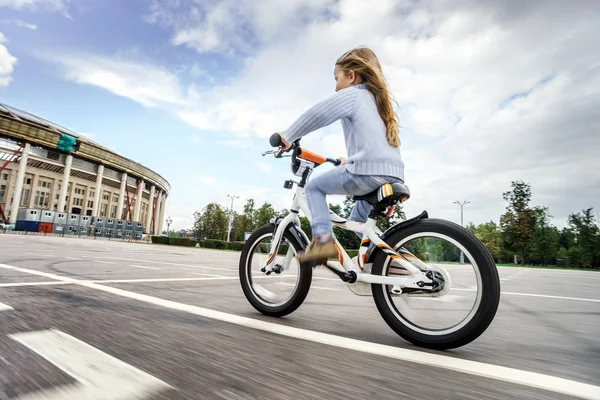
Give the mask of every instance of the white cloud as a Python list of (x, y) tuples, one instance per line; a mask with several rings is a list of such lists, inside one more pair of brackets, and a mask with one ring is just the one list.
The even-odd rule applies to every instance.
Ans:
[(128, 60), (113, 59), (87, 54), (75, 54), (41, 53), (40, 57), (59, 65), (65, 78), (76, 83), (97, 86), (108, 90), (117, 95), (129, 98), (149, 107), (156, 107), (181, 106), (186, 104), (184, 90), (176, 76), (165, 68)]
[(16, 20), (15, 23), (18, 26), (26, 28), (32, 30), (37, 30), (37, 25), (28, 23), (24, 21), (20, 20)]
[[(591, 173), (599, 168), (596, 152), (600, 145), (600, 119), (596, 111), (600, 105), (600, 71), (595, 39), (599, 33), (596, 3), (582, 3), (575, 7), (562, 1), (493, 3), (469, 1), (412, 3), (387, 0), (372, 2), (352, 0), (328, 1), (256, 1), (187, 2), (154, 0), (146, 20), (167, 29), (171, 42), (178, 48), (223, 55), (240, 68), (238, 73), (219, 83), (187, 85), (175, 74), (151, 64), (139, 65), (137, 61), (57, 57), (57, 62), (64, 66), (68, 80), (100, 86), (149, 106), (164, 107), (197, 129), (223, 132), (223, 144), (243, 147), (257, 139), (265, 141), (273, 131), (285, 129), (303, 110), (333, 92), (333, 63), (340, 54), (355, 45), (368, 44), (377, 52), (393, 92), (400, 105), (402, 150), (406, 165), (406, 180), (414, 195), (405, 206), (410, 215), (427, 208), (432, 215), (457, 221), (460, 215), (453, 200), (471, 200), (465, 211), (466, 221), (497, 220), (505, 207), (501, 194), (510, 188), (510, 180), (524, 180), (532, 184), (534, 203), (547, 205), (561, 225), (568, 214), (593, 205), (600, 196), (600, 175)], [(333, 158), (345, 154), (338, 125), (303, 139), (304, 144)]]
[(2, 43), (8, 42), (6, 38), (0, 31), (0, 88), (8, 86), (12, 80), (12, 73), (17, 62), (17, 58), (12, 55), (8, 50)]
[(61, 12), (66, 18), (72, 19), (68, 13), (68, 9), (71, 2), (71, 0), (0, 0), (0, 7), (7, 7), (22, 10), (20, 9), (24, 9), (36, 11), (40, 11)]

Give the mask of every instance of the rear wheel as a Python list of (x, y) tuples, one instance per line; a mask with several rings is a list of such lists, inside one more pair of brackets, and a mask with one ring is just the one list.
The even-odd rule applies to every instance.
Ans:
[[(423, 219), (396, 232), (386, 239), (387, 244), (397, 251), (404, 248), (414, 256), (406, 259), (422, 270), (431, 270), (438, 283), (436, 296), (430, 292), (411, 292), (405, 289), (402, 294), (393, 294), (390, 285), (373, 284), (372, 289), (374, 300), (381, 315), (388, 325), (403, 338), (419, 346), (438, 350), (456, 348), (467, 344), (479, 337), (491, 323), (497, 311), (500, 295), (500, 284), (496, 266), (488, 250), (472, 233), (458, 225), (448, 221), (433, 219)], [(400, 267), (385, 253), (380, 250), (373, 261), (372, 275), (404, 275), (407, 271)]]
[(240, 282), (244, 293), (249, 302), (255, 309), (268, 316), (280, 317), (292, 313), (303, 303), (309, 291), (312, 279), (312, 268), (300, 268), (299, 264), (295, 258), (304, 248), (288, 230), (284, 232), (278, 252), (275, 256), (274, 265), (275, 271), (268, 275), (260, 270), (266, 263), (275, 228), (274, 224), (267, 224), (254, 232), (245, 244), (240, 258), (239, 269)]

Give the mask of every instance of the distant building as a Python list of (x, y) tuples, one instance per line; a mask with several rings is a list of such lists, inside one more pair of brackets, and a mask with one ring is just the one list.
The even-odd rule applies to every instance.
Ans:
[[(15, 223), (19, 208), (43, 209), (91, 216), (121, 219), (143, 223), (145, 233), (158, 234), (162, 231), (166, 201), (170, 188), (169, 182), (157, 173), (82, 136), (39, 117), (0, 103), (0, 220), (5, 218), (11, 223)], [(67, 151), (64, 144), (77, 139), (76, 145)]]

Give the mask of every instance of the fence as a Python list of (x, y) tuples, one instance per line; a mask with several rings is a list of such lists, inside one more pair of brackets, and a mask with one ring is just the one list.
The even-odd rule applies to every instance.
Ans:
[(67, 233), (58, 234), (56, 233), (32, 232), (28, 231), (24, 231), (8, 230), (0, 229), (0, 234), (22, 235), (29, 236), (38, 236), (59, 237), (76, 238), (80, 239), (97, 240), (102, 240), (124, 242), (133, 242), (137, 243), (146, 242), (150, 243), (150, 235), (146, 236), (141, 239), (136, 239), (132, 236), (128, 238), (124, 237), (122, 238), (97, 236), (85, 235), (79, 235)]

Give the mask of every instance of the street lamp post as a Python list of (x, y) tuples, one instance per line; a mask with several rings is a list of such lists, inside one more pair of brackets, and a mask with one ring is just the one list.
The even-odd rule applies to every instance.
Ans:
[(226, 196), (231, 198), (231, 203), (228, 228), (227, 241), (228, 242), (230, 242), (230, 235), (232, 227), (233, 213), (233, 204), (235, 199), (239, 198), (239, 196), (235, 195), (229, 195), (229, 194)]
[(169, 229), (170, 225), (172, 222), (172, 221), (171, 217), (168, 217), (166, 221), (167, 225), (167, 236), (170, 236), (170, 232)]
[[(464, 216), (463, 209), (464, 205), (471, 203), (468, 201), (459, 202), (461, 201), (455, 201), (454, 204), (458, 204), (460, 206), (461, 210), (461, 226), (465, 226), (463, 224), (463, 214)], [(459, 263), (462, 264), (464, 264), (464, 255), (461, 249), (460, 255), (460, 259)]]

